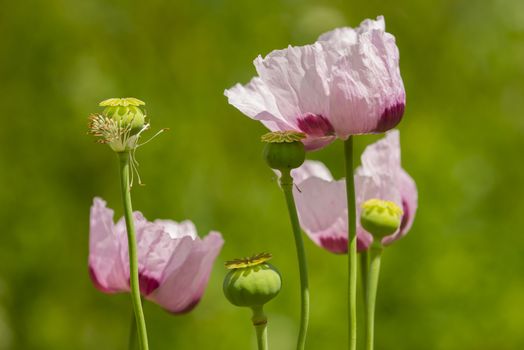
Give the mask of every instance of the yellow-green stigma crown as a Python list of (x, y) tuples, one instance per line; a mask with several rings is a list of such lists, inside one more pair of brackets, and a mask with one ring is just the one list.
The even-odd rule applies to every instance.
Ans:
[(224, 262), (227, 269), (236, 269), (250, 267), (259, 265), (264, 263), (268, 261), (272, 258), (272, 254), (268, 253), (260, 253), (250, 257), (240, 258)]
[(362, 204), (361, 221), (363, 228), (377, 238), (381, 238), (394, 233), (400, 227), (403, 211), (397, 204), (391, 201), (376, 199), (370, 199)]
[(395, 214), (400, 216), (403, 215), (403, 210), (395, 203), (391, 201), (382, 200), (378, 199), (370, 199), (363, 203), (362, 207), (364, 210), (375, 209), (379, 209), (387, 210), (391, 212), (391, 214)]
[(272, 143), (290, 143), (300, 141), (307, 137), (303, 132), (289, 131), (274, 131), (276, 132), (265, 133), (261, 138), (261, 142)]
[(106, 107), (113, 107), (120, 106), (124, 107), (131, 106), (136, 106), (136, 107), (145, 105), (145, 102), (142, 101), (136, 98), (130, 97), (126, 98), (113, 98), (107, 99), (99, 103), (99, 106)]

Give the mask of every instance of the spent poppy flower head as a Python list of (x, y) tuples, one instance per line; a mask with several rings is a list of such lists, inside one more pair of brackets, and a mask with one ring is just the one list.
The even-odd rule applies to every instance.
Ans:
[(320, 149), (337, 138), (346, 140), (350, 135), (384, 132), (396, 126), (403, 116), (405, 105), (405, 92), (399, 68), (399, 55), (394, 36), (386, 32), (384, 18), (380, 16), (375, 20), (364, 20), (358, 28), (340, 28), (321, 35), (314, 44), (288, 48), (271, 52), (265, 57), (258, 56), (254, 62), (258, 75), (245, 85), (237, 84), (224, 92), (230, 103), (250, 118), (260, 121), (272, 131), (291, 131), (304, 132), (307, 136), (303, 141), (308, 150)]
[[(137, 236), (140, 291), (145, 298), (156, 303), (172, 313), (185, 313), (195, 307), (201, 298), (207, 285), (213, 264), (223, 244), (222, 236), (217, 232), (212, 232), (203, 239), (198, 237), (195, 227), (191, 221), (176, 222), (168, 220), (147, 221), (140, 212), (134, 212), (134, 219)], [(91, 208), (90, 227), (89, 272), (95, 287), (104, 293), (115, 293), (130, 291), (129, 280), (128, 248), (125, 222), (123, 218), (115, 224), (113, 220), (114, 211), (106, 207), (106, 202), (96, 197)]]
[(276, 297), (280, 292), (282, 283), (279, 271), (266, 261), (271, 259), (272, 255), (268, 253), (261, 253), (251, 257), (236, 259), (227, 261), (225, 265), (230, 270), (224, 279), (223, 286), (223, 290), (226, 297), (233, 305), (248, 307), (260, 307)]
[[(300, 223), (305, 232), (317, 245), (334, 253), (343, 254), (347, 252), (347, 208), (345, 179), (334, 180), (330, 172), (324, 164), (318, 161), (306, 161), (301, 167), (291, 172), (296, 184), (294, 192)], [(400, 162), (400, 154), (399, 133), (396, 129), (387, 133), (384, 138), (366, 148), (361, 158), (362, 165), (355, 172), (355, 184), (357, 207), (357, 217), (360, 217), (360, 212), (363, 204), (370, 200), (375, 199), (392, 202), (402, 210), (402, 216), (399, 229), (381, 239), (381, 244), (387, 245), (404, 236), (412, 226), (417, 207), (417, 189), (414, 181), (402, 168)], [(367, 250), (373, 241), (373, 236), (363, 228), (359, 220), (357, 227), (358, 251)]]
[(123, 152), (132, 150), (137, 147), (141, 133), (149, 129), (150, 125), (146, 121), (146, 114), (141, 108), (146, 104), (142, 101), (135, 98), (110, 98), (99, 103), (100, 106), (105, 108), (102, 114), (91, 114), (89, 117), (89, 133), (97, 138), (97, 143), (107, 144), (116, 152)]

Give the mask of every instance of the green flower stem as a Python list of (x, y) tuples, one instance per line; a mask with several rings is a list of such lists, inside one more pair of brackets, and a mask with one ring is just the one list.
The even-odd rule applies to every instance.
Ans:
[(258, 350), (268, 350), (267, 322), (267, 318), (263, 311), (263, 306), (252, 307), (253, 312), (252, 321), (255, 328), (256, 333)]
[(136, 321), (134, 315), (134, 311), (131, 315), (131, 321), (129, 335), (128, 346), (128, 350), (136, 350), (137, 348), (137, 332)]
[(370, 258), (369, 267), (369, 273), (365, 282), (367, 286), (366, 299), (366, 350), (373, 350), (374, 346), (374, 326), (375, 306), (380, 270), (380, 266), (381, 256), (383, 249), (381, 246), (376, 246), (372, 245), (370, 249), (369, 258)]
[(293, 180), (289, 171), (287, 172), (283, 172), (280, 181), (281, 186), (285, 195), (295, 241), (297, 255), (299, 266), (301, 290), (301, 310), (300, 327), (296, 350), (303, 350), (305, 347), (306, 337), (309, 319), (309, 292), (308, 279), (307, 264), (301, 230), (297, 214), (293, 193)]
[(356, 350), (357, 340), (357, 320), (356, 305), (357, 283), (357, 247), (356, 224), (356, 205), (354, 181), (353, 166), (353, 137), (351, 136), (344, 142), (345, 160), (346, 185), (348, 216), (348, 270), (349, 274), (348, 283), (348, 308), (349, 330), (349, 350)]
[(359, 252), (360, 258), (360, 264), (362, 287), (362, 292), (364, 303), (365, 305), (366, 303), (367, 287), (367, 277), (369, 273), (369, 255), (367, 250), (360, 253)]
[(148, 344), (146, 326), (140, 295), (136, 237), (133, 216), (130, 189), (130, 183), (129, 179), (130, 171), (130, 156), (129, 152), (118, 152), (120, 163), (120, 171), (121, 189), (128, 242), (129, 257), (130, 277), (131, 296), (138, 333), (138, 339), (140, 346), (140, 350), (149, 350)]

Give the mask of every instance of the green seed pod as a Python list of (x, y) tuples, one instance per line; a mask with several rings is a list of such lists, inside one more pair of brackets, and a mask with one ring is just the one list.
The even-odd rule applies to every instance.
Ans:
[(268, 254), (259, 254), (259, 255), (249, 258), (235, 260), (227, 262), (226, 265), (230, 270), (224, 279), (223, 290), (226, 297), (233, 305), (244, 307), (252, 307), (261, 306), (268, 302), (277, 296), (281, 288), (281, 278), (280, 274), (276, 268), (265, 262), (272, 256)]
[(111, 98), (100, 103), (100, 106), (106, 107), (103, 112), (104, 115), (118, 122), (122, 122), (125, 126), (130, 125), (132, 131), (136, 132), (141, 130), (145, 123), (145, 115), (140, 106), (146, 105), (145, 103), (135, 98)]
[(298, 167), (303, 164), (305, 157), (305, 151), (303, 143), (301, 141), (305, 136), (304, 134), (291, 131), (287, 131), (285, 132), (274, 132), (263, 135), (261, 140), (267, 143), (263, 152), (264, 157), (267, 163), (271, 168), (285, 172)]
[(403, 213), (402, 209), (393, 202), (376, 199), (371, 199), (362, 204), (361, 219), (361, 223), (363, 228), (374, 236), (375, 239), (380, 239), (395, 232), (400, 227)]

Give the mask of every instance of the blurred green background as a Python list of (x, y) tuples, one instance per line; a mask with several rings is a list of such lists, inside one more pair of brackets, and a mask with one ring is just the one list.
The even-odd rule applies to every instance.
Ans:
[[(34, 0), (2, 2), (0, 20), (0, 223), (0, 349), (126, 349), (131, 310), (128, 295), (109, 296), (96, 291), (87, 275), (89, 209), (93, 196), (102, 196), (121, 215), (116, 156), (107, 147), (96, 144), (86, 133), (88, 113), (99, 111), (97, 103), (105, 98), (132, 96), (145, 100), (154, 129), (168, 126), (171, 130), (137, 153), (146, 187), (134, 189), (134, 205), (149, 218), (192, 219), (203, 236), (212, 228), (222, 232), (226, 241), (201, 304), (189, 315), (174, 317), (149, 302), (145, 304), (152, 349), (255, 349), (249, 311), (231, 306), (222, 295), (223, 260), (262, 251), (271, 251), (286, 283), (279, 297), (268, 306), (272, 349), (292, 350), (296, 335), (299, 305), (297, 265), (284, 202), (273, 175), (262, 160), (259, 138), (266, 129), (228, 105), (222, 91), (237, 82), (247, 82), (254, 73), (252, 59), (279, 47), (312, 42), (320, 33), (340, 25), (357, 26), (362, 19), (385, 15), (388, 30), (397, 37), (408, 103), (401, 129), (404, 166), (417, 181), (421, 204), (411, 233), (385, 252), (378, 300), (377, 349), (494, 350), (524, 349), (524, 204), (524, 155), (524, 2), (517, 0), (374, 1), (223, 0), (162, 1)], [(308, 349), (346, 349), (346, 258), (325, 252), (306, 241), (310, 267), (312, 313)], [(337, 177), (343, 176), (342, 146), (339, 142), (309, 157), (325, 161)], [(357, 140), (358, 152), (377, 137), (365, 136)]]

